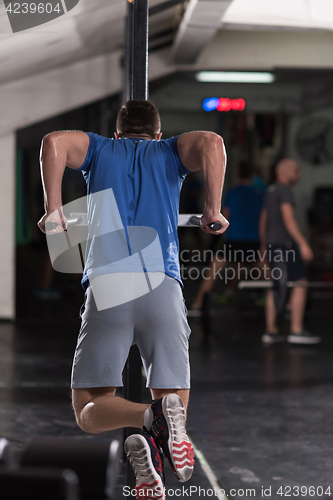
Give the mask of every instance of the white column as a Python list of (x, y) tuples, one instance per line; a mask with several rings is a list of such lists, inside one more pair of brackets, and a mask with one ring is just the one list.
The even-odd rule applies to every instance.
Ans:
[(0, 319), (14, 319), (15, 315), (15, 191), (15, 163), (16, 159), (15, 152), (15, 133), (13, 132), (0, 137), (0, 208), (1, 226), (0, 249)]

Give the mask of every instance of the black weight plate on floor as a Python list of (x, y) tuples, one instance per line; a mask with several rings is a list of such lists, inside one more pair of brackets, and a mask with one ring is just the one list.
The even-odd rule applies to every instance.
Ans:
[(29, 442), (23, 451), (21, 459), (21, 465), (26, 466), (41, 466), (65, 468), (73, 470), (79, 476), (81, 496), (84, 498), (90, 497), (99, 498), (111, 497), (118, 473), (119, 461), (119, 441), (96, 441), (65, 439), (36, 439)]
[(0, 496), (1, 500), (79, 500), (79, 481), (77, 476), (73, 471), (69, 470), (50, 469), (45, 467), (37, 468), (24, 467), (19, 469), (9, 470), (4, 468), (0, 468)]

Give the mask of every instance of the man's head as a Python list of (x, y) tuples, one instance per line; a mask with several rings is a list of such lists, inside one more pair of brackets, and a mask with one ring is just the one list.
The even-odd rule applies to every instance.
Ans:
[(276, 171), (275, 169), (276, 177), (276, 181), (291, 186), (297, 183), (301, 179), (301, 174), (298, 163), (294, 160), (289, 158), (285, 158), (280, 160), (276, 166)]
[(248, 162), (244, 161), (241, 161), (238, 166), (238, 180), (242, 183), (251, 183), (252, 181), (253, 174), (253, 170), (251, 166)]
[(128, 100), (121, 108), (118, 114), (116, 126), (117, 131), (115, 135), (116, 138), (127, 137), (143, 137), (149, 139), (154, 139), (159, 140), (162, 134), (160, 132), (161, 125), (159, 112), (157, 107), (151, 101), (141, 100)]

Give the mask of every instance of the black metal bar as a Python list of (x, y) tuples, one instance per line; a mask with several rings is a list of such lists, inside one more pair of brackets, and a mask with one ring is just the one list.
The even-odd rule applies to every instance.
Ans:
[[(126, 399), (137, 403), (141, 402), (142, 366), (139, 350), (137, 346), (133, 345), (130, 350), (129, 356), (124, 371), (124, 388), (125, 390), (124, 395)], [(136, 479), (129, 461), (127, 464), (127, 485), (135, 489)], [(129, 435), (138, 433), (138, 428), (124, 428), (124, 441)]]
[(134, 8), (133, 21), (133, 33), (132, 56), (132, 82), (133, 86), (132, 99), (148, 99), (148, 27), (149, 23), (148, 8), (148, 0), (134, 0), (133, 4)]
[[(126, 32), (127, 32), (124, 77), (124, 102), (131, 99), (148, 99), (148, 28), (149, 24), (148, 9), (148, 0), (136, 0), (128, 3), (128, 12)], [(132, 346), (124, 372), (124, 397), (131, 401), (141, 403), (142, 367), (141, 358), (137, 346)], [(127, 475), (127, 483), (131, 488), (135, 488), (135, 476), (129, 463), (128, 462)], [(131, 434), (138, 431), (134, 428), (128, 428), (124, 430), (124, 439)]]
[(127, 8), (126, 31), (126, 46), (125, 50), (124, 71), (123, 103), (124, 103), (131, 99), (132, 90), (132, 77), (133, 73), (132, 66), (132, 55), (133, 33), (133, 16), (134, 8), (132, 2), (127, 2)]

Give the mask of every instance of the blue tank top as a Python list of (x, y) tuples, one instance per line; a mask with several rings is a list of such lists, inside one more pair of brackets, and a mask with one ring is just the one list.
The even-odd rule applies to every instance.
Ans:
[(181, 282), (179, 263), (179, 247), (177, 231), (180, 192), (184, 179), (189, 172), (181, 162), (177, 147), (177, 137), (159, 141), (131, 138), (113, 139), (100, 136), (89, 132), (90, 143), (84, 163), (80, 168), (87, 183), (88, 201), (88, 238), (86, 248), (86, 256), (82, 284), (85, 289), (89, 286), (89, 278), (108, 273), (130, 271), (134, 272), (151, 271), (163, 272)]

